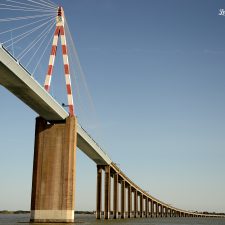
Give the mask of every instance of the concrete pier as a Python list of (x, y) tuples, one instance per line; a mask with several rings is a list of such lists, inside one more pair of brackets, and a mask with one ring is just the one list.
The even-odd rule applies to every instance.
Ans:
[(150, 215), (152, 217), (154, 217), (154, 204), (152, 199), (150, 202), (150, 206), (151, 210)]
[(149, 200), (146, 196), (145, 198), (145, 217), (147, 218), (149, 215)]
[(111, 181), (110, 166), (105, 166), (105, 200), (104, 205), (105, 203), (104, 213), (104, 217), (105, 219), (109, 219), (110, 217), (110, 205), (111, 189)]
[(102, 203), (102, 168), (101, 166), (97, 166), (97, 192), (96, 197), (97, 195), (96, 200), (96, 217), (97, 219), (101, 219)]
[(162, 217), (163, 217), (163, 207), (160, 203), (159, 208), (160, 206), (160, 212), (159, 216)]
[(137, 218), (138, 204), (138, 196), (136, 188), (134, 191), (134, 218)]
[(118, 196), (119, 198), (118, 193), (118, 175), (116, 172), (114, 175), (114, 195), (113, 208), (114, 206), (113, 211), (113, 215), (114, 219), (117, 219), (118, 217)]
[(165, 217), (168, 217), (168, 209), (169, 208), (165, 207)]
[(31, 222), (74, 222), (74, 215), (75, 175), (76, 150), (77, 140), (77, 122), (75, 116), (71, 116), (61, 123), (53, 124), (48, 124), (47, 121), (40, 117), (39, 116), (36, 120), (35, 141), (33, 171), (32, 189), (31, 204)]
[(143, 215), (143, 194), (140, 194), (140, 216), (142, 219)]
[(131, 218), (132, 208), (132, 189), (130, 185), (128, 187), (128, 218)]
[(125, 189), (125, 180), (122, 180), (121, 183), (121, 218), (124, 219), (125, 217), (125, 204), (126, 200)]
[(160, 204), (156, 203), (156, 214), (155, 212), (156, 217), (159, 217), (159, 205)]

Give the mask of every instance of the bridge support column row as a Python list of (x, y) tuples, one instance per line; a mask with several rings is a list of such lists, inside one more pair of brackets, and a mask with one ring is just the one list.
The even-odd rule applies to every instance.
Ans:
[[(134, 218), (141, 217), (139, 218), (146, 217), (179, 217), (194, 216), (191, 214), (185, 213), (181, 211), (176, 210), (165, 205), (155, 200), (150, 198), (146, 195), (138, 190), (133, 186), (132, 186), (110, 166), (101, 165), (103, 166), (97, 166), (97, 191), (96, 218), (101, 220), (102, 216), (102, 171), (105, 170), (104, 191), (104, 219), (110, 219), (111, 215), (110, 206), (111, 208), (111, 178), (113, 178), (113, 218), (115, 219), (119, 218), (119, 214), (121, 219), (134, 217)], [(120, 197), (119, 194), (119, 184), (120, 186)], [(119, 211), (119, 204), (121, 209), (119, 213)]]
[(48, 124), (48, 122), (40, 117), (36, 119), (35, 143), (34, 152), (33, 175), (32, 185), (31, 208), (31, 222), (74, 222), (74, 206), (75, 184), (75, 171), (76, 149), (77, 136), (76, 129), (76, 117), (70, 116), (63, 122), (59, 124)]

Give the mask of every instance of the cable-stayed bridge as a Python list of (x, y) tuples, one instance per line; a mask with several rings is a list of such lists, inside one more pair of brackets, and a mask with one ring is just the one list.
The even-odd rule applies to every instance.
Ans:
[[(56, 27), (53, 37), (53, 41), (46, 78), (44, 86), (40, 85), (22, 64), (2, 45), (0, 47), (0, 84), (16, 96), (37, 113), (39, 116), (36, 120), (35, 142), (33, 172), (32, 192), (31, 203), (31, 221), (38, 222), (74, 222), (74, 206), (75, 184), (76, 146), (80, 149), (92, 160), (96, 163), (97, 167), (96, 219), (151, 217), (215, 217), (215, 215), (207, 215), (176, 208), (152, 196), (130, 180), (113, 162), (102, 149), (81, 126), (78, 122), (74, 112), (74, 107), (72, 93), (68, 55), (68, 51), (64, 26), (64, 13), (62, 7), (58, 7), (54, 18), (56, 22), (52, 24)], [(49, 94), (59, 36), (61, 39), (63, 59), (68, 101), (69, 113)], [(50, 6), (50, 1), (41, 1), (40, 4), (45, 3)], [(111, 201), (113, 201), (113, 209), (111, 209)], [(111, 178), (113, 178), (113, 186), (111, 183)]]

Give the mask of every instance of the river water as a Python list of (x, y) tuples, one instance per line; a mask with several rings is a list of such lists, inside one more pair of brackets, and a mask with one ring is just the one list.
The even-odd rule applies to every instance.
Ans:
[[(75, 225), (106, 225), (104, 224), (111, 225), (194, 225), (225, 225), (225, 218), (171, 218), (147, 218), (127, 219), (121, 220), (123, 219), (114, 220), (112, 219), (107, 221), (103, 220), (99, 221), (100, 220), (96, 220), (94, 215), (75, 215), (76, 221), (72, 224)], [(31, 224), (29, 222), (29, 214), (25, 214), (5, 215), (1, 214), (0, 217), (0, 225), (27, 225)], [(60, 225), (60, 223), (56, 223), (55, 225)], [(43, 222), (41, 225), (45, 225)], [(33, 223), (32, 225), (36, 225)], [(65, 225), (65, 222), (64, 224), (61, 225)]]

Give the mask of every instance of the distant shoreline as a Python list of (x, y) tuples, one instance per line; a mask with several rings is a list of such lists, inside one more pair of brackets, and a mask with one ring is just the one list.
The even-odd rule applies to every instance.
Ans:
[[(0, 214), (28, 214), (31, 212), (29, 211), (19, 210), (15, 211), (4, 210), (0, 211)], [(95, 214), (95, 212), (93, 211), (75, 211), (75, 214)]]
[(0, 211), (0, 214), (27, 214), (31, 212), (29, 211), (19, 210), (15, 211), (4, 210)]
[[(15, 211), (5, 210), (1, 210), (0, 212), (0, 216), (2, 214), (29, 214), (30, 212), (31, 211), (19, 210)], [(75, 211), (75, 214), (86, 214), (84, 215), (91, 214), (89, 215), (95, 214), (95, 211)], [(202, 214), (209, 215), (225, 216), (225, 213), (221, 213), (211, 212), (213, 213), (207, 212), (201, 212)], [(113, 214), (113, 212), (110, 213)], [(198, 213), (200, 212), (195, 212)]]

